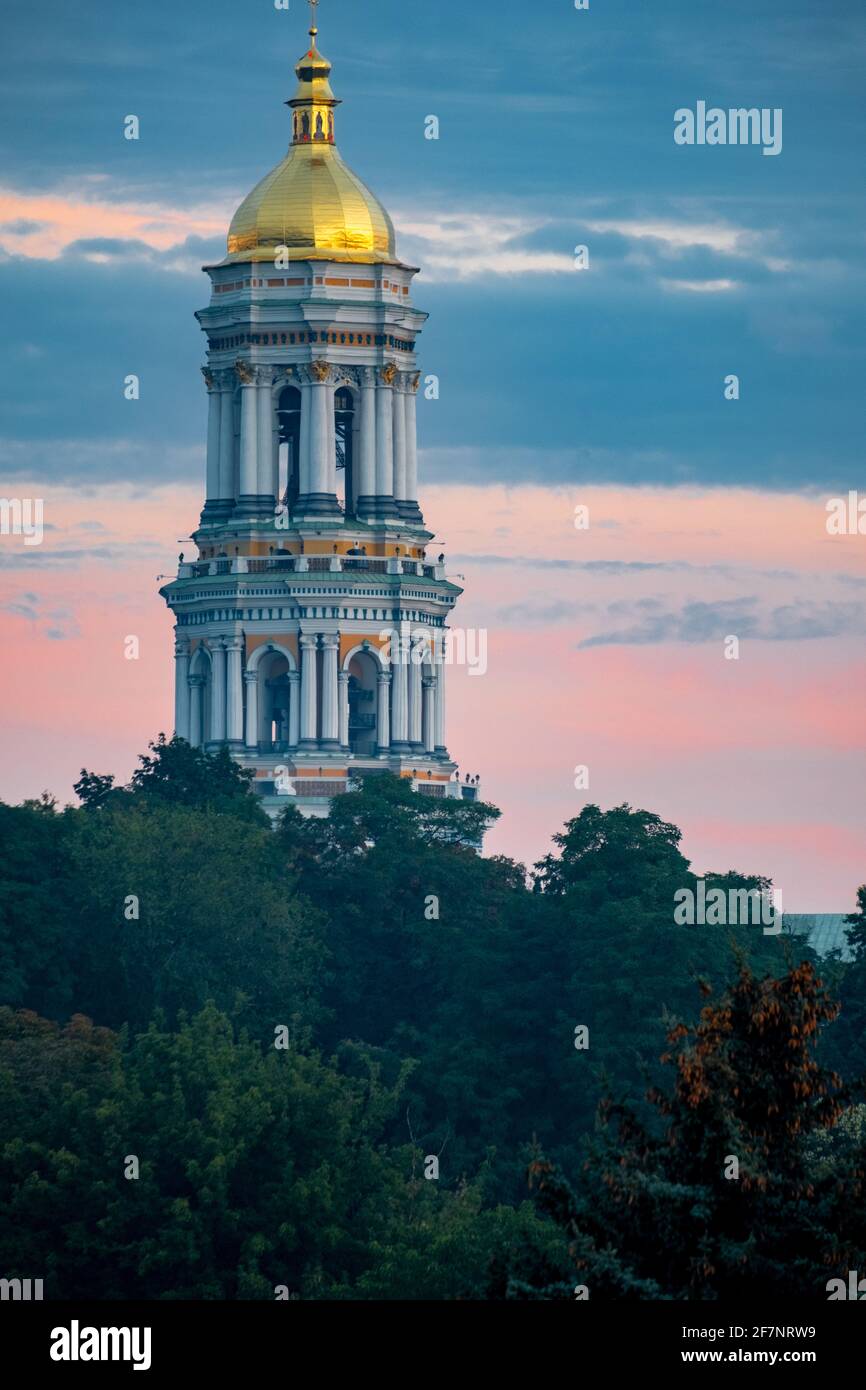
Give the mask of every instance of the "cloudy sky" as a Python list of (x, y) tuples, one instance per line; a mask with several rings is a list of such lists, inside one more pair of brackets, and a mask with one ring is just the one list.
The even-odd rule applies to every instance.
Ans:
[[(422, 368), (441, 377), (440, 400), (420, 403), (423, 507), (467, 589), (455, 622), (489, 629), (489, 670), (482, 679), (455, 672), (449, 706), (451, 751), (505, 813), (489, 847), (531, 861), (587, 799), (642, 805), (678, 823), (697, 870), (735, 868), (772, 873), (790, 910), (847, 911), (865, 874), (863, 822), (866, 536), (828, 536), (826, 500), (865, 486), (862, 432), (866, 15), (853, 0), (652, 0), (592, 0), (586, 12), (566, 0), (321, 1), (320, 46), (333, 62), (341, 152), (392, 211), (402, 257), (421, 267), (415, 300), (432, 315), (422, 338)], [(307, 5), (276, 11), (272, 0), (140, 0), (46, 1), (4, 13), (0, 99), (0, 482), (4, 496), (45, 498), (46, 540), (40, 548), (0, 536), (0, 602), (6, 742), (0, 794), (13, 801), (49, 788), (65, 799), (81, 764), (127, 777), (140, 750), (171, 718), (171, 623), (155, 590), (200, 511), (206, 407), (195, 311), (208, 300), (200, 265), (223, 255), (225, 230), (238, 201), (285, 152), (294, 63), (305, 45)], [(782, 109), (783, 151), (674, 144), (674, 111), (697, 105)], [(141, 401), (123, 400), (126, 373), (141, 375)], [(123, 660), (123, 637), (140, 635), (141, 661)], [(574, 789), (574, 766), (590, 767), (590, 792)], [(122, 138), (126, 115), (139, 116), (141, 140)], [(727, 375), (740, 377), (740, 400), (724, 399)], [(574, 507), (589, 507), (589, 530), (574, 529)], [(725, 638), (740, 637), (739, 661), (725, 660)], [(428, 115), (440, 119), (439, 141), (423, 138)], [(575, 246), (589, 247), (589, 269), (575, 269)]]

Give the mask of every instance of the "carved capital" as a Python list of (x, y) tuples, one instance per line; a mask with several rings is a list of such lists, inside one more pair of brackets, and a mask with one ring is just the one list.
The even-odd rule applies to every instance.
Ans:
[(421, 380), (421, 373), (418, 372), (411, 376), (409, 385), (412, 392), (416, 394), (419, 389)]
[(207, 368), (202, 368), (201, 370), (208, 391), (212, 391), (214, 389), (216, 382), (215, 374)]
[(242, 359), (238, 359), (235, 364), (235, 371), (238, 378), (242, 385), (246, 386), (255, 384), (255, 372), (249, 363)]
[(395, 363), (391, 362), (381, 369), (381, 378), (383, 383), (388, 386), (392, 386), (397, 375), (397, 367)]
[(331, 374), (331, 367), (329, 363), (323, 360), (319, 359), (314, 361), (310, 365), (310, 370), (313, 380), (324, 385), (329, 379)]
[(364, 388), (374, 388), (376, 383), (376, 368), (368, 367), (357, 368), (359, 385)]

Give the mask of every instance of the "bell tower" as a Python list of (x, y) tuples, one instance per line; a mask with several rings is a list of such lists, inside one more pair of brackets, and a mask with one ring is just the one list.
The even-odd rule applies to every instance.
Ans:
[(176, 618), (176, 734), (210, 751), (225, 745), (242, 765), (255, 771), (256, 786), (272, 815), (291, 802), (306, 814), (327, 815), (331, 799), (361, 777), (389, 769), (430, 796), (479, 796), (478, 786), (459, 786), (444, 738), (448, 618), (462, 590), (447, 579), (443, 559), (427, 559), (431, 539), (419, 506), (416, 405), (420, 379), (415, 350), (426, 316), (412, 304), (413, 268), (398, 259), (392, 221), (378, 200), (342, 160), (335, 142), (336, 99), (330, 85), (331, 63), (319, 52), (313, 23), (309, 47), (296, 66), (297, 88), (289, 102), (292, 140), (285, 158), (250, 192), (231, 221), (225, 259), (205, 269), (211, 280), (211, 303), (196, 315), (208, 344), (204, 380), (208, 397), (206, 498), (194, 539), (198, 552), (160, 592)]

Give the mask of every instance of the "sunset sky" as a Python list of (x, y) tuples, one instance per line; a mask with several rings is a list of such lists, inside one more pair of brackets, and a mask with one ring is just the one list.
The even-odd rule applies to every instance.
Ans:
[[(488, 673), (449, 672), (448, 725), (450, 751), (504, 813), (486, 848), (532, 863), (586, 800), (643, 807), (677, 823), (697, 871), (735, 869), (772, 875), (790, 911), (847, 912), (865, 875), (866, 535), (828, 535), (826, 501), (865, 486), (863, 463), (863, 193), (865, 16), (850, 1), (706, 0), (595, 0), (581, 13), (567, 0), (532, 4), (321, 0), (319, 46), (333, 63), (340, 150), (393, 214), (401, 257), (422, 268), (413, 297), (432, 316), (421, 338), (421, 370), (440, 376), (440, 399), (419, 402), (422, 509), (465, 592), (453, 623), (489, 631)], [(4, 14), (0, 135), (0, 494), (44, 498), (46, 533), (41, 547), (0, 535), (3, 727), (0, 796), (13, 802), (48, 789), (65, 801), (81, 766), (127, 778), (149, 739), (172, 723), (172, 621), (157, 591), (201, 511), (206, 417), (201, 334), (192, 314), (209, 296), (201, 265), (220, 258), (233, 209), (286, 148), (293, 65), (306, 43), (307, 7), (214, 0), (48, 3)], [(783, 109), (784, 150), (772, 159), (755, 147), (677, 147), (673, 111), (697, 103)], [(123, 377), (141, 376), (141, 400), (124, 401)], [(123, 140), (123, 118), (140, 118), (141, 140)], [(724, 400), (724, 378), (739, 375), (740, 400)], [(574, 246), (589, 246), (590, 269), (575, 270)], [(590, 790), (574, 789), (575, 766), (589, 766)], [(140, 637), (140, 660), (124, 659), (126, 636)], [(430, 113), (440, 119), (439, 141), (423, 138)], [(574, 528), (575, 507), (589, 507), (589, 529)], [(729, 635), (740, 638), (739, 660), (724, 657)]]

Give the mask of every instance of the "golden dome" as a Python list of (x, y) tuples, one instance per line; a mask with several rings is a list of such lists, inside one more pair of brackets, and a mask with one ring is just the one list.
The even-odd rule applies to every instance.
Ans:
[(316, 49), (316, 27), (310, 29), (311, 45), (295, 68), (300, 83), (294, 98), (287, 103), (293, 110), (293, 142), (285, 158), (259, 182), (236, 211), (229, 230), (227, 263), (274, 261), (278, 247), (287, 247), (292, 259), (367, 263), (396, 263), (395, 230), (388, 213), (362, 181), (345, 164), (334, 143), (334, 109), (339, 104), (328, 83), (332, 65)]

